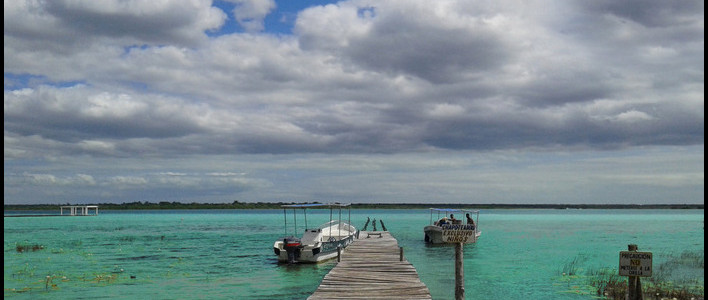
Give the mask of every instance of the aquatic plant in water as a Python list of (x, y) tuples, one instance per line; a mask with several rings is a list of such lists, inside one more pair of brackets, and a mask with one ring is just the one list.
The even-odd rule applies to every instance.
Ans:
[[(697, 277), (700, 275), (684, 277), (674, 274), (675, 270), (684, 269), (694, 269), (703, 274), (704, 266), (704, 256), (702, 253), (686, 251), (678, 255), (669, 254), (667, 260), (654, 268), (654, 272), (651, 277), (643, 277), (641, 280), (644, 299), (672, 299), (683, 300), (704, 299), (704, 282)], [(623, 276), (619, 276), (618, 270), (613, 268), (605, 268), (589, 272), (590, 284), (597, 288), (597, 295), (609, 299), (625, 299), (627, 294), (627, 277)]]
[(65, 282), (70, 281), (65, 277), (67, 276), (51, 275), (52, 276), (47, 275), (46, 277), (45, 284), (45, 290), (49, 290), (49, 288), (54, 289), (52, 290), (57, 290), (59, 289), (58, 285), (54, 283), (54, 279), (56, 279), (61, 278), (62, 280), (61, 281)]
[[(670, 299), (684, 300), (704, 299), (704, 284), (702, 277), (704, 270), (704, 255), (700, 252), (685, 251), (679, 254), (667, 254), (667, 260), (655, 267), (651, 277), (645, 277), (641, 278), (644, 299)], [(562, 275), (561, 279), (569, 289), (563, 293), (573, 293), (580, 294), (593, 293), (603, 299), (623, 299), (627, 297), (628, 280), (626, 276), (620, 276), (617, 269), (608, 267), (590, 270), (585, 273), (580, 266), (583, 261), (583, 256), (578, 256), (568, 261), (558, 270)], [(578, 281), (587, 281), (586, 285)]]
[(704, 252), (685, 251), (677, 255), (672, 253), (668, 254), (665, 262), (661, 263), (658, 267), (654, 268), (654, 274), (643, 281), (643, 289), (646, 295), (658, 298), (695, 299), (704, 297), (704, 282), (698, 278), (704, 273)]
[(119, 277), (119, 275), (117, 274), (112, 274), (94, 273), (93, 276), (85, 277), (81, 278), (83, 281), (96, 283), (101, 284), (101, 283), (106, 284), (114, 283)]
[(33, 251), (33, 252), (37, 251), (45, 249), (44, 248), (44, 246), (39, 244), (32, 244), (16, 243), (16, 251), (21, 253), (22, 252)]
[(587, 260), (586, 256), (581, 254), (565, 262), (562, 267), (558, 269), (559, 275), (562, 276), (558, 278), (559, 282), (553, 284), (559, 286), (564, 285), (566, 290), (560, 292), (562, 293), (566, 293), (582, 295), (590, 295), (594, 294), (594, 288), (586, 283), (586, 276), (582, 275), (583, 268), (580, 267), (581, 263)]
[(29, 267), (29, 263), (26, 263), (22, 268), (13, 273), (13, 278), (18, 277), (33, 277), (36, 269), (36, 266)]
[(610, 299), (625, 299), (627, 294), (627, 282), (626, 277), (619, 276), (619, 273), (617, 269), (607, 268), (602, 268), (598, 270), (593, 270), (589, 272), (590, 285), (596, 288), (596, 292), (598, 296)]
[(584, 259), (580, 256), (576, 256), (576, 257), (564, 264), (561, 270), (561, 275), (566, 276), (571, 276), (576, 275), (579, 269), (578, 266)]
[[(66, 282), (70, 281), (67, 277), (60, 273), (59, 275), (55, 274), (45, 276), (45, 278), (37, 280), (29, 281), (30, 286), (19, 288), (7, 288), (4, 290), (6, 294), (5, 295), (6, 297), (10, 295), (9, 293), (31, 293), (34, 291), (44, 290), (45, 292), (60, 289), (58, 285), (59, 282)], [(28, 277), (34, 277), (34, 270), (36, 267), (29, 268), (28, 264), (25, 269), (13, 274), (13, 279), (16, 274), (23, 274)], [(43, 290), (41, 285), (43, 284)]]

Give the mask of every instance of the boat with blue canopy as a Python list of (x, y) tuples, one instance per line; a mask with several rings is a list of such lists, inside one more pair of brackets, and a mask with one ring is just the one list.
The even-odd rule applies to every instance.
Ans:
[[(448, 208), (430, 208), (430, 224), (424, 227), (424, 239), (426, 243), (437, 244), (449, 244), (462, 243), (464, 244), (475, 243), (481, 234), (478, 224), (479, 218), (479, 210), (472, 210)], [(433, 218), (434, 214), (438, 214), (436, 218)], [(456, 213), (459, 218), (453, 217)]]
[[(337, 249), (341, 251), (351, 244), (358, 235), (358, 230), (351, 223), (351, 204), (333, 203), (324, 204), (314, 203), (312, 204), (302, 204), (282, 205), (285, 221), (284, 225), (285, 237), (274, 242), (273, 249), (279, 262), (298, 263), (316, 263), (337, 257)], [(309, 227), (307, 216), (307, 209), (326, 209), (330, 209), (329, 221), (316, 227)], [(304, 232), (300, 231), (303, 227), (298, 227), (297, 215), (300, 210), (304, 219)], [(348, 215), (347, 221), (342, 219), (342, 209), (347, 209)], [(288, 211), (292, 211), (292, 221), (288, 225)], [(334, 215), (336, 209), (338, 217)]]

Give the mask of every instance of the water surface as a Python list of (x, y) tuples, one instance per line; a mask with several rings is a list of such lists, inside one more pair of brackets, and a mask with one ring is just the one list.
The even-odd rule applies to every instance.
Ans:
[[(78, 217), (4, 217), (4, 298), (27, 299), (275, 299), (305, 299), (315, 290), (323, 277), (335, 265), (334, 261), (311, 265), (279, 265), (272, 251), (273, 242), (288, 233), (283, 227), (283, 210), (101, 211), (98, 216)], [(626, 250), (628, 244), (637, 244), (640, 250), (653, 252), (655, 275), (677, 282), (696, 282), (703, 286), (704, 210), (482, 210), (479, 221), (482, 234), (477, 244), (464, 246), (464, 258), (466, 299), (595, 299), (594, 289), (587, 284), (587, 273), (604, 268), (617, 269), (619, 252)], [(404, 248), (406, 258), (413, 264), (435, 299), (454, 299), (454, 247), (426, 245), (423, 241), (423, 228), (430, 220), (429, 210), (411, 210), (351, 210), (351, 221), (356, 226), (362, 228), (368, 218), (380, 220)], [(308, 210), (308, 226), (313, 227), (329, 220), (329, 210)], [(700, 268), (678, 259), (685, 253), (700, 254)], [(563, 269), (573, 266), (574, 276), (563, 276)], [(297, 224), (303, 229), (305, 220), (298, 214)], [(658, 273), (660, 265), (671, 265)]]

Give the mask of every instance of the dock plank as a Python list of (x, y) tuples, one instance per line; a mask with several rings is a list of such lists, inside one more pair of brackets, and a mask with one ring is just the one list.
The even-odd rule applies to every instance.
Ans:
[(332, 299), (432, 299), (428, 288), (420, 281), (417, 271), (405, 258), (400, 262), (400, 251), (397, 240), (387, 231), (383, 231), (371, 236), (366, 232), (359, 233), (361, 238), (356, 240), (343, 251), (340, 262), (324, 277), (317, 290), (307, 300)]

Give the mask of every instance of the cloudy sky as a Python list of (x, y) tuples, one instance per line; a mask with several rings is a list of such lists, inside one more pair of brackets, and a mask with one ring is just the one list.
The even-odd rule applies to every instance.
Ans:
[(704, 1), (627, 0), (435, 1), (422, 0), (354, 1), (193, 0), (157, 1), (30, 0), (4, 2), (4, 204), (63, 204), (177, 201), (211, 203), (333, 201), (360, 203), (558, 203), (643, 204), (704, 203)]

